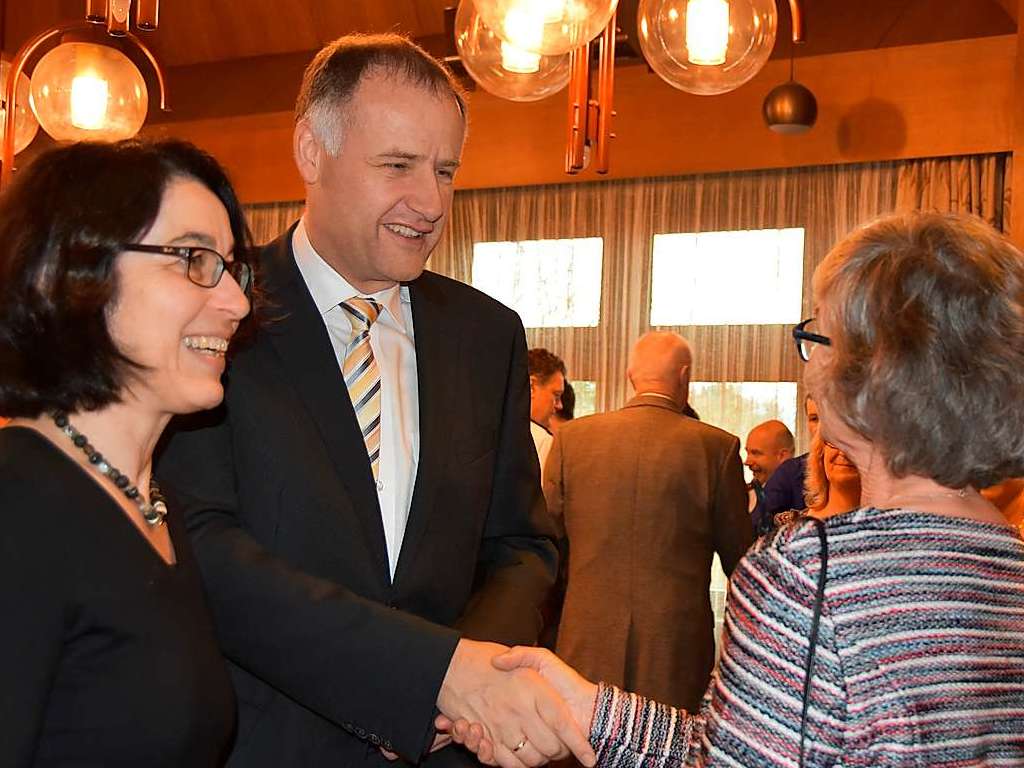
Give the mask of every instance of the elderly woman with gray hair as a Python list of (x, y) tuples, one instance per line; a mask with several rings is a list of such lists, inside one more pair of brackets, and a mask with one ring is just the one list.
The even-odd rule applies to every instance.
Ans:
[[(722, 656), (699, 713), (677, 710), (603, 684), (591, 684), (545, 650), (518, 648), (494, 659), (499, 668), (535, 667), (556, 686), (588, 729), (601, 766), (805, 765), (824, 766), (1024, 765), (1024, 543), (1018, 533), (976, 489), (1024, 473), (1024, 256), (981, 220), (956, 215), (912, 214), (886, 217), (854, 232), (834, 247), (814, 275), (814, 319), (799, 324), (793, 334), (806, 367), (806, 385), (819, 406), (821, 436), (851, 459), (862, 477), (862, 507), (822, 519), (814, 513), (756, 543), (733, 573)], [(484, 731), (464, 721), (451, 725), (456, 738), (490, 761), (492, 748)]]

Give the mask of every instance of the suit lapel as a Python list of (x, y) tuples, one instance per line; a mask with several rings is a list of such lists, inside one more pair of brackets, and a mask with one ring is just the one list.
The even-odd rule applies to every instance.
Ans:
[(447, 306), (447, 298), (429, 272), (409, 284), (414, 330), (418, 386), (419, 438), (418, 465), (410, 511), (395, 577), (396, 584), (408, 568), (429, 521), (438, 478), (447, 459), (445, 431), (454, 416), (449, 377), (456, 368), (458, 349), (457, 334), (452, 332), (450, 310)]
[(386, 582), (390, 580), (383, 526), (376, 491), (360, 430), (324, 323), (295, 264), (291, 246), (293, 228), (263, 251), (262, 263), (269, 318), (262, 329), (282, 364), (286, 379), (293, 385), (315, 424), (334, 464), (335, 469), (349, 493), (355, 515), (359, 519), (368, 548), (380, 565)]

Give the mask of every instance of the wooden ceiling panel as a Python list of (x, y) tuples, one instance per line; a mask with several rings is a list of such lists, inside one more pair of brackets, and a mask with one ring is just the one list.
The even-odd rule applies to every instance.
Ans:
[[(174, 67), (314, 51), (333, 38), (352, 31), (400, 31), (418, 39), (443, 34), (444, 8), (458, 0), (162, 0), (160, 30), (144, 37), (165, 66)], [(1018, 0), (802, 0), (807, 29), (807, 43), (797, 49), (796, 56), (804, 56), (1015, 33)], [(0, 0), (5, 6), (4, 50), (11, 54), (26, 38), (56, 23), (82, 17), (85, 0)], [(778, 0), (780, 11), (779, 38), (774, 56), (788, 56), (789, 17), (787, 1)]]
[(451, 0), (378, 0), (374, 2), (354, 2), (346, 0), (222, 0), (212, 3), (207, 0), (165, 0), (161, 7), (161, 27), (153, 39), (153, 49), (167, 66), (179, 66), (314, 50), (341, 35), (355, 31), (372, 32), (396, 31), (419, 37), (443, 32), (443, 8)]
[(1015, 25), (1018, 21), (1019, 5), (1019, 0), (995, 0)]
[[(162, 0), (160, 12), (160, 27), (157, 33), (139, 33), (165, 66), (172, 67), (315, 50), (334, 38), (353, 31), (374, 32), (397, 31), (419, 38), (442, 34), (444, 30), (444, 8), (457, 0), (213, 0)], [(59, 22), (84, 18), (85, 0), (7, 0), (4, 4), (3, 49), (10, 53), (29, 37)]]
[(980, 2), (976, 0), (956, 0), (937, 5), (926, 0), (916, 0), (908, 3), (893, 25), (886, 29), (879, 42), (879, 47), (892, 47), (905, 45), (938, 42), (950, 39), (969, 39), (1016, 33), (1016, 23), (997, 2)]
[(200, 0), (165, 0), (161, 5), (160, 28), (145, 39), (164, 66), (176, 66), (269, 54), (277, 54), (317, 47), (318, 35), (310, 2), (281, 2), (277, 0), (219, 0), (215, 2)]
[(388, 0), (373, 3), (327, 2), (312, 0), (316, 8), (316, 14), (321, 36), (321, 44), (348, 32), (356, 31), (371, 32), (399, 31), (413, 35), (417, 33), (418, 22), (415, 5), (411, 0)]
[[(1015, 3), (1019, 0), (803, 0), (806, 42), (796, 48), (795, 56), (816, 56), (834, 53), (1010, 34), (1016, 33), (1016, 22), (1008, 16), (1002, 3)], [(788, 3), (777, 0), (780, 13), (778, 39), (772, 58), (788, 57), (791, 31)]]

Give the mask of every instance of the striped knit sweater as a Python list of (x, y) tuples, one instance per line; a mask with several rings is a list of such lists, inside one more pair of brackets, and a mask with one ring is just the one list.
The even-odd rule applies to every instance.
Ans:
[[(805, 754), (806, 766), (1024, 766), (1024, 544), (1013, 528), (904, 510), (859, 509), (827, 520), (829, 555), (826, 586), (812, 685)], [(722, 655), (699, 714), (690, 714), (602, 685), (590, 735), (604, 768), (698, 766), (797, 766), (804, 671), (820, 558), (820, 544), (812, 522), (803, 520), (755, 543), (731, 578)]]

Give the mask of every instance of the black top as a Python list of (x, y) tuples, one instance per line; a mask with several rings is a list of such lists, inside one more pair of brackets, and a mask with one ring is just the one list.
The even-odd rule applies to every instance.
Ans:
[(167, 521), (178, 563), (168, 566), (110, 496), (82, 468), (33, 429), (10, 427), (0, 430), (0, 766), (219, 766), (226, 756), (234, 724), (233, 694), (215, 639), (186, 532), (170, 497)]

